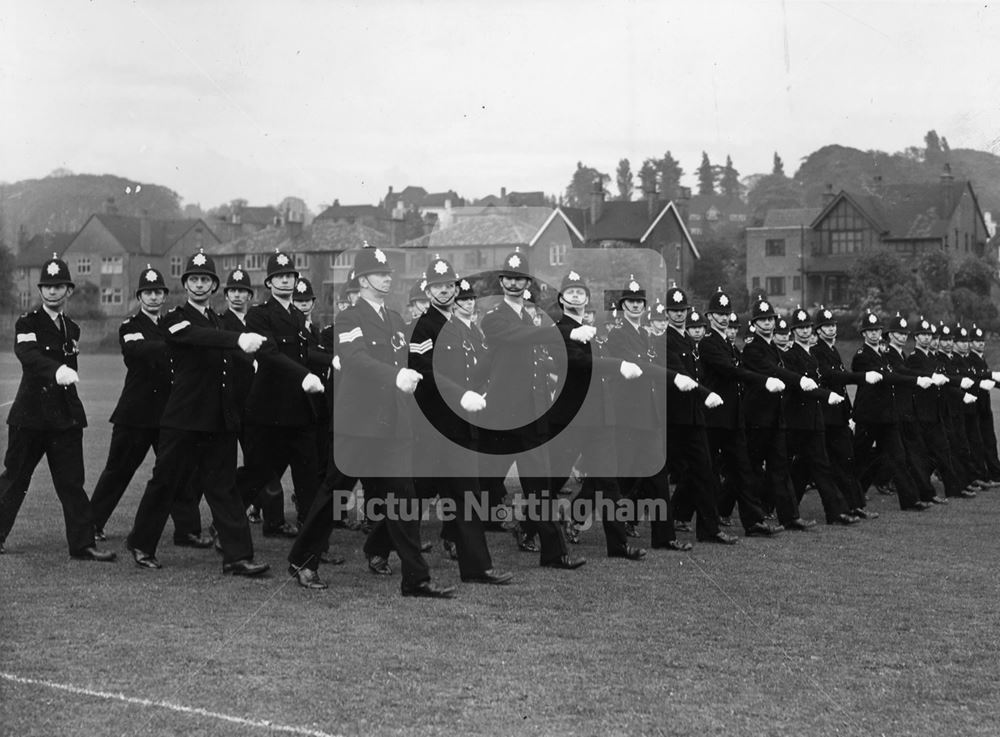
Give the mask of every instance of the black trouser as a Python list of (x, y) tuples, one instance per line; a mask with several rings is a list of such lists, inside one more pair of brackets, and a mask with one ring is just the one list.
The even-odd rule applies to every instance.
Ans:
[(747, 448), (752, 470), (757, 478), (758, 495), (765, 506), (775, 509), (780, 524), (787, 525), (800, 517), (798, 501), (789, 484), (789, 473), (786, 429), (774, 427), (756, 427), (752, 426), (747, 428)]
[[(719, 534), (719, 518), (716, 504), (719, 496), (719, 482), (713, 467), (707, 434), (704, 426), (667, 424), (667, 445), (670, 455), (671, 472), (678, 481), (674, 496), (681, 495), (690, 500), (697, 513), (696, 533), (697, 539), (709, 539)], [(619, 451), (626, 445), (640, 445), (637, 437), (643, 431), (632, 431), (630, 440), (619, 435)], [(628, 468), (623, 460), (623, 468)], [(628, 427), (619, 430), (629, 431)]]
[(937, 471), (943, 483), (946, 496), (956, 496), (965, 486), (958, 474), (955, 467), (950, 445), (945, 428), (941, 421), (936, 422), (919, 422), (919, 430), (923, 440), (923, 445), (929, 457), (931, 468)]
[[(114, 424), (112, 432), (107, 461), (91, 496), (91, 505), (95, 529), (103, 530), (127, 489), (136, 472), (150, 450), (156, 454), (160, 428), (143, 428)], [(175, 540), (188, 534), (201, 535), (201, 524), (199, 507), (200, 489), (195, 491), (197, 485), (189, 485), (176, 499), (170, 514), (173, 521)]]
[(945, 429), (952, 452), (953, 465), (964, 489), (976, 479), (976, 469), (972, 458), (966, 433), (964, 419), (962, 413), (962, 404), (953, 401), (944, 418)]
[(994, 423), (994, 418), (990, 401), (991, 394), (987, 392), (984, 398), (977, 403), (977, 412), (980, 428), (980, 433), (983, 443), (985, 461), (989, 475), (989, 480), (1000, 481), (1000, 459), (997, 448), (997, 440)]
[(548, 456), (544, 446), (544, 436), (541, 429), (533, 429), (519, 436), (506, 432), (482, 430), (480, 438), (480, 473), (487, 488), (500, 488), (511, 464), (516, 461), (519, 480), (525, 503), (525, 518), (520, 521), (522, 529), (528, 536), (537, 535), (540, 543), (540, 561), (542, 565), (555, 562), (569, 553), (562, 527), (555, 518), (552, 505), (555, 499), (555, 491), (550, 495), (550, 469)]
[(898, 425), (894, 423), (858, 423), (855, 428), (855, 456), (858, 467), (859, 480), (862, 490), (866, 490), (873, 482), (880, 467), (880, 462), (887, 463), (891, 478), (894, 484), (901, 509), (911, 509), (919, 499), (906, 465), (905, 454), (901, 439)]
[(813, 481), (821, 498), (827, 523), (832, 523), (848, 511), (847, 503), (835, 480), (826, 451), (825, 431), (796, 428), (789, 428), (787, 432), (787, 444), (791, 465), (790, 471), (797, 500), (801, 502), (808, 480)]
[(155, 554), (164, 527), (177, 495), (186, 489), (196, 471), (210, 509), (225, 563), (253, 559), (253, 547), (245, 508), (235, 489), (237, 438), (235, 433), (211, 433), (161, 428), (158, 451), (151, 478), (140, 501), (131, 533), (128, 537), (128, 545), (151, 555)]
[[(595, 483), (583, 484), (574, 502), (593, 501), (596, 495), (597, 485), (601, 487), (605, 500), (617, 506), (622, 497), (621, 490), (617, 478), (617, 449), (613, 427), (584, 427), (570, 426), (559, 431), (550, 442), (550, 454), (554, 476), (550, 484), (553, 494), (557, 495), (569, 478), (569, 471), (575, 462), (579, 471)], [(601, 517), (605, 536), (607, 553), (611, 555), (622, 553), (628, 548), (625, 524), (606, 512)]]
[(259, 425), (248, 425), (245, 430), (244, 439), (249, 450), (244, 460), (244, 472), (238, 476), (238, 490), (244, 505), (254, 504), (262, 510), (265, 528), (273, 529), (285, 524), (283, 494), (279, 485), (276, 493), (267, 485), (274, 479), (280, 479), (286, 468), (291, 467), (292, 479), (295, 491), (298, 521), (303, 520), (311, 507), (319, 481), (317, 450), (316, 427), (311, 425), (298, 427)]
[(720, 486), (719, 511), (731, 511), (737, 502), (741, 521), (745, 531), (764, 520), (764, 513), (748, 454), (746, 433), (744, 427), (733, 429), (713, 427), (707, 429), (710, 450), (715, 471), (717, 476), (723, 476), (725, 480)]
[(906, 467), (920, 500), (928, 503), (937, 495), (930, 478), (933, 470), (933, 458), (925, 444), (919, 424), (915, 420), (904, 420), (900, 422), (900, 433), (906, 461)]
[(990, 474), (987, 468), (986, 458), (977, 410), (973, 408), (964, 412), (963, 417), (966, 435), (969, 446), (972, 465), (977, 480), (986, 480)]
[(70, 554), (75, 556), (94, 544), (94, 529), (90, 503), (84, 490), (84, 467), (82, 447), (82, 428), (62, 430), (41, 430), (11, 425), (9, 429), (8, 447), (4, 459), (4, 470), (0, 477), (0, 542), (4, 541), (10, 533), (27, 492), (34, 471), (43, 455), (46, 457), (55, 490), (63, 509), (66, 534)]
[(848, 425), (829, 425), (825, 427), (826, 448), (834, 478), (850, 509), (864, 509), (866, 505), (865, 495), (860, 486), (857, 475), (854, 453), (854, 437)]
[(342, 518), (346, 510), (347, 496), (335, 498), (336, 492), (351, 491), (358, 479), (342, 474), (334, 461), (334, 455), (329, 453), (325, 477), (317, 489), (312, 505), (300, 527), (299, 533), (295, 540), (289, 553), (288, 560), (295, 567), (317, 570), (321, 554), (327, 550), (335, 520)]

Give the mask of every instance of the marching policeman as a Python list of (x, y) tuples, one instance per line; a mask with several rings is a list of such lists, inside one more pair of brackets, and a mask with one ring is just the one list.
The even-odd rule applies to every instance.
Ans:
[(62, 312), (75, 287), (66, 263), (54, 255), (43, 264), (38, 285), (42, 307), (18, 318), (15, 325), (15, 354), (22, 366), (21, 380), (7, 419), (9, 430), (8, 446), (0, 479), (0, 553), (13, 526), (36, 467), (43, 455), (47, 457), (54, 487), (63, 509), (70, 556), (77, 559), (107, 562), (115, 560), (115, 553), (97, 549), (90, 502), (83, 488), (84, 478), (82, 435), (87, 419), (76, 390), (80, 327)]
[(981, 378), (977, 392), (979, 400), (976, 404), (988, 476), (987, 480), (993, 485), (1000, 483), (1000, 456), (998, 458), (997, 443), (990, 397), (990, 390), (997, 386), (997, 372), (991, 371), (984, 357), (985, 345), (985, 335), (982, 329), (973, 324), (971, 331), (971, 351), (967, 360)]
[[(104, 527), (150, 449), (155, 453), (158, 443), (160, 420), (170, 392), (171, 370), (166, 341), (166, 331), (160, 322), (160, 310), (169, 291), (160, 272), (147, 264), (136, 290), (140, 311), (125, 320), (119, 328), (119, 343), (127, 371), (121, 395), (111, 418), (113, 426), (107, 461), (95, 488), (91, 499), (97, 538), (105, 540)], [(213, 544), (211, 538), (201, 535), (199, 497), (191, 490), (177, 497), (171, 514), (174, 524), (174, 545), (207, 549)]]
[(144, 490), (126, 546), (138, 567), (155, 570), (163, 567), (154, 554), (175, 496), (188, 486), (196, 470), (211, 512), (223, 558), (223, 573), (245, 576), (258, 576), (270, 568), (266, 563), (254, 562), (250, 530), (244, 507), (235, 488), (236, 455), (240, 416), (234, 389), (231, 354), (238, 349), (250, 354), (259, 351), (266, 339), (255, 332), (239, 334), (222, 329), (219, 319), (209, 306), (211, 297), (220, 285), (212, 258), (201, 251), (189, 258), (181, 278), (188, 300), (163, 317), (174, 369), (173, 387), (162, 416), (158, 451), (151, 479)]

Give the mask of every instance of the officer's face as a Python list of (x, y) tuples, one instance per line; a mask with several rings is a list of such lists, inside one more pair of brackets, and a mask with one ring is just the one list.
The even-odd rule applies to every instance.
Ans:
[[(582, 323), (586, 325), (594, 325), (595, 321), (595, 316), (593, 312), (585, 312), (583, 316)], [(666, 323), (662, 321), (661, 325), (665, 328)]]
[(307, 300), (293, 300), (293, 305), (308, 317), (314, 309), (315, 303), (315, 299), (309, 299)]
[(877, 346), (881, 340), (881, 329), (873, 329), (871, 330), (864, 330), (862, 334), (866, 343), (871, 346)]
[(147, 289), (140, 292), (138, 298), (144, 309), (148, 312), (155, 314), (160, 310), (165, 300), (166, 294), (165, 290), (161, 289)]
[(940, 343), (940, 347), (944, 352), (949, 353), (954, 349), (954, 340), (950, 338), (941, 338)]
[(224, 294), (228, 306), (235, 312), (243, 312), (249, 305), (252, 298), (252, 292), (244, 289), (227, 289)]
[(336, 303), (336, 307), (337, 311), (343, 311), (347, 309), (350, 305), (350, 303), (346, 301), (342, 301), (338, 300)]
[(581, 287), (569, 287), (562, 292), (562, 297), (563, 301), (572, 306), (578, 308), (585, 307), (589, 300), (587, 290)]
[(932, 342), (932, 338), (931, 334), (927, 333), (919, 333), (915, 335), (915, 344), (925, 350), (930, 348)]
[(704, 338), (705, 332), (705, 328), (701, 326), (696, 327), (688, 328), (688, 335), (696, 342), (698, 342)]
[(956, 340), (955, 343), (955, 347), (958, 352), (963, 354), (968, 352), (970, 346), (969, 341), (965, 340)]
[(908, 341), (908, 334), (895, 331), (889, 332), (890, 343), (896, 347), (903, 347)]
[(718, 330), (724, 331), (728, 328), (730, 321), (730, 317), (728, 313), (708, 313), (708, 317), (712, 327)]
[(661, 318), (651, 320), (651, 326), (657, 335), (662, 334), (665, 330), (669, 322)]
[(755, 320), (753, 324), (754, 324), (757, 333), (764, 337), (772, 336), (775, 326), (775, 320), (772, 316)]
[(813, 334), (813, 330), (812, 326), (802, 326), (794, 329), (795, 337), (796, 341), (806, 343), (808, 343)]
[(528, 286), (530, 279), (522, 277), (500, 276), (500, 283), (503, 290), (507, 293), (513, 296), (520, 296)]
[(291, 294), (296, 282), (297, 275), (293, 273), (281, 274), (272, 276), (268, 281), (268, 285), (273, 295), (278, 296), (287, 296)]
[(774, 343), (781, 347), (785, 346), (789, 343), (790, 334), (782, 332), (783, 333), (774, 333), (773, 338)]
[(441, 284), (436, 284), (428, 285), (426, 292), (432, 303), (443, 306), (450, 304), (457, 293), (457, 286), (452, 282)]
[(184, 286), (191, 300), (199, 305), (207, 302), (217, 285), (217, 281), (208, 275), (200, 274), (195, 274), (187, 277), (184, 282)]
[(47, 285), (39, 287), (40, 296), (45, 306), (55, 311), (61, 310), (68, 298), (74, 289), (67, 284), (61, 284), (59, 285)]
[(622, 303), (623, 308), (626, 313), (633, 316), (640, 315), (642, 314), (645, 308), (645, 301), (636, 299), (625, 299)]
[(730, 326), (726, 328), (725, 332), (727, 339), (731, 341), (735, 341), (738, 336), (738, 328)]
[(476, 298), (464, 298), (455, 301), (455, 308), (456, 312), (467, 319), (471, 319), (475, 312), (476, 304)]
[(355, 306), (360, 298), (360, 292), (351, 292), (348, 294), (349, 304), (351, 307)]
[(686, 320), (687, 310), (674, 310), (668, 309), (667, 312), (668, 323), (672, 326), (678, 329), (683, 329)]
[(430, 302), (425, 299), (419, 299), (410, 303), (409, 307), (411, 316), (417, 318), (426, 313), (430, 306)]
[(972, 340), (971, 345), (972, 349), (978, 353), (984, 352), (985, 346), (985, 341), (981, 340)]
[(387, 294), (390, 290), (392, 281), (392, 277), (391, 273), (383, 272), (370, 274), (360, 278), (359, 282), (362, 286), (366, 286), (378, 293), (383, 294)]
[(820, 336), (827, 340), (832, 340), (836, 338), (837, 332), (837, 324), (827, 324), (821, 326), (817, 329)]

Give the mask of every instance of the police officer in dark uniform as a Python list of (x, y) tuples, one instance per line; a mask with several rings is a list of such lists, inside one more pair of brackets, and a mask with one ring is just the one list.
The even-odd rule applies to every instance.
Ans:
[[(136, 290), (140, 311), (124, 320), (119, 329), (119, 344), (127, 371), (121, 395), (111, 418), (113, 426), (107, 461), (94, 490), (91, 500), (97, 539), (105, 539), (104, 527), (150, 449), (156, 452), (161, 417), (170, 392), (171, 370), (165, 331), (160, 322), (160, 310), (169, 291), (160, 272), (147, 264)], [(211, 538), (202, 535), (197, 495), (186, 493), (177, 498), (171, 513), (174, 524), (174, 545), (207, 549), (213, 544)]]
[(208, 303), (220, 284), (212, 258), (200, 251), (188, 260), (181, 281), (189, 299), (163, 317), (174, 370), (173, 386), (162, 416), (157, 458), (126, 543), (136, 565), (149, 569), (162, 568), (154, 553), (175, 497), (186, 488), (197, 470), (223, 553), (223, 573), (254, 577), (268, 570), (269, 565), (254, 561), (250, 531), (244, 507), (235, 489), (236, 456), (240, 414), (234, 390), (231, 353), (238, 350), (251, 354), (263, 347), (266, 338), (256, 333), (237, 334), (223, 329)]
[(977, 390), (978, 401), (976, 405), (987, 470), (987, 480), (992, 487), (1000, 484), (1000, 455), (998, 457), (997, 442), (990, 396), (990, 391), (997, 386), (997, 372), (991, 371), (984, 357), (985, 345), (985, 335), (982, 329), (973, 324), (970, 333), (971, 352), (966, 360), (980, 378)]
[(15, 324), (15, 354), (22, 366), (21, 380), (7, 419), (9, 430), (8, 446), (0, 479), (0, 553), (4, 552), (4, 546), (26, 494), (34, 471), (43, 455), (47, 457), (54, 487), (63, 509), (69, 553), (72, 558), (106, 562), (115, 560), (115, 553), (99, 550), (95, 545), (95, 529), (89, 500), (83, 488), (84, 474), (82, 435), (86, 422), (85, 411), (76, 391), (80, 327), (62, 312), (75, 287), (66, 263), (54, 255), (43, 264), (38, 285), (42, 303), (40, 308), (19, 317)]

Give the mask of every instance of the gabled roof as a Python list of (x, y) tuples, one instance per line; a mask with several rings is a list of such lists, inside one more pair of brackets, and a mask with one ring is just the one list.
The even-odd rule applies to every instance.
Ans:
[(389, 216), (383, 209), (373, 205), (352, 205), (344, 206), (336, 202), (327, 208), (314, 219), (319, 220), (332, 220), (350, 218), (370, 217), (378, 219), (388, 218)]
[(73, 233), (47, 232), (33, 236), (27, 241), (15, 257), (15, 266), (20, 268), (40, 267), (56, 253), (61, 258), (76, 234)]
[(538, 240), (554, 221), (561, 220), (565, 225), (570, 234), (571, 244), (574, 248), (580, 245), (584, 242), (584, 237), (581, 231), (560, 207), (553, 209), (550, 215), (538, 230), (535, 235), (529, 243), (529, 247), (533, 247)]
[(446, 207), (446, 201), (450, 200), (452, 207), (459, 206), (462, 202), (461, 198), (454, 191), (450, 190), (446, 192), (432, 193), (426, 195), (419, 203), (419, 207)]
[(165, 254), (191, 230), (199, 226), (218, 242), (218, 238), (209, 226), (202, 219), (167, 220), (149, 219), (150, 235), (149, 251), (143, 250), (141, 242), (141, 217), (102, 213), (91, 216), (74, 238), (84, 231), (92, 219), (98, 221), (121, 246), (126, 253), (141, 255), (161, 256)]
[[(598, 221), (592, 224), (591, 230), (588, 236), (588, 240), (617, 240), (638, 242), (649, 227), (652, 220), (649, 215), (649, 206), (647, 200), (628, 201), (613, 200), (604, 203)], [(661, 213), (668, 203), (664, 201), (658, 201), (654, 209), (657, 214)]]
[(294, 253), (313, 253), (334, 252), (362, 247), (366, 241), (372, 246), (386, 248), (391, 246), (390, 238), (381, 232), (360, 224), (337, 223), (330, 221), (314, 221), (312, 225), (303, 229), (293, 236), (286, 227), (270, 227), (206, 249), (211, 255), (241, 255), (255, 253), (271, 253), (278, 250)]
[(484, 215), (480, 217), (462, 218), (449, 227), (434, 231), (426, 235), (402, 244), (401, 248), (442, 248), (446, 247), (499, 245), (510, 246), (527, 246), (539, 228), (518, 218), (502, 215)]
[(821, 208), (796, 208), (792, 209), (772, 209), (767, 211), (762, 227), (767, 228), (798, 227), (808, 227), (814, 222), (821, 211)]
[(531, 225), (536, 228), (540, 228), (552, 215), (554, 210), (550, 207), (491, 207), (475, 206), (467, 207), (451, 208), (452, 223), (462, 219), (491, 216), (502, 216), (515, 218)]
[(271, 206), (254, 207), (244, 206), (238, 212), (241, 223), (245, 224), (260, 225), (265, 226), (274, 224), (276, 220), (280, 215), (277, 209)]

